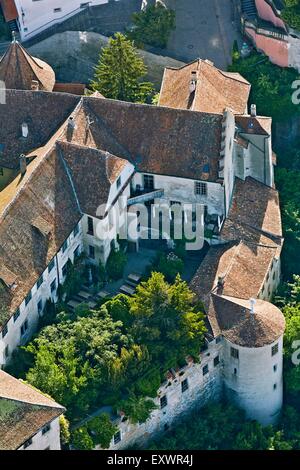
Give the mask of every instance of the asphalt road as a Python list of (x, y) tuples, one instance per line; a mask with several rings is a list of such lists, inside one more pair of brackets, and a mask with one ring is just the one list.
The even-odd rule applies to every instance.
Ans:
[(217, 67), (225, 69), (231, 61), (231, 52), (234, 39), (240, 39), (238, 28), (234, 20), (233, 7), (232, 0), (164, 0), (165, 4), (176, 11), (176, 30), (171, 34), (166, 55), (170, 55), (175, 58), (188, 62), (193, 60), (198, 57), (212, 60)]

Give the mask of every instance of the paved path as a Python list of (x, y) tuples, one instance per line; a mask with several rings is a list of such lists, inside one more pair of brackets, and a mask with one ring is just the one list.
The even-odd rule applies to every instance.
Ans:
[(233, 41), (240, 38), (237, 25), (234, 21), (233, 6), (233, 0), (164, 0), (166, 5), (176, 11), (176, 29), (171, 35), (166, 55), (188, 62), (193, 60), (198, 57), (210, 59), (220, 68), (226, 69), (231, 60), (231, 53)]

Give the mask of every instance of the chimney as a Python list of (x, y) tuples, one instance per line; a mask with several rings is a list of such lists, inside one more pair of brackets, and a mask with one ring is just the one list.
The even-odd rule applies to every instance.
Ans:
[(191, 74), (191, 78), (189, 87), (190, 93), (190, 94), (194, 92), (195, 92), (196, 88), (197, 80), (197, 73), (196, 71), (192, 71)]
[(251, 106), (251, 117), (256, 117), (257, 115), (257, 111), (256, 106), (257, 105), (253, 104)]
[(39, 82), (36, 80), (32, 80), (31, 83), (31, 90), (34, 91), (39, 91)]
[(74, 122), (74, 117), (72, 116), (70, 116), (68, 122), (68, 129), (73, 131), (76, 127), (75, 120)]
[(27, 164), (26, 157), (24, 154), (21, 154), (19, 158), (20, 170), (21, 175), (24, 176), (26, 172), (27, 168)]
[(23, 122), (21, 127), (22, 129), (22, 136), (23, 138), (27, 138), (29, 133), (28, 124), (25, 122)]
[(219, 288), (223, 288), (225, 283), (225, 279), (224, 276), (219, 276), (218, 279), (218, 286)]
[(254, 314), (255, 313), (255, 309), (256, 299), (252, 298), (250, 300), (250, 310), (251, 314)]

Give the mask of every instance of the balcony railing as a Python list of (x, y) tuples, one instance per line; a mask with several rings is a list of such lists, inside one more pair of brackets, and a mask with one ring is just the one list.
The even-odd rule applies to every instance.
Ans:
[(149, 201), (160, 198), (164, 196), (164, 189), (157, 189), (159, 190), (154, 190), (149, 192), (143, 191), (128, 199), (127, 204), (129, 206), (136, 204), (142, 204)]

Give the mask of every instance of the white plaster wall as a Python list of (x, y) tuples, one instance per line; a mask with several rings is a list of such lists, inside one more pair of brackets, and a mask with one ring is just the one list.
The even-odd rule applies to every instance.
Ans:
[[(207, 184), (207, 196), (203, 196), (195, 195), (195, 181), (200, 181), (202, 180), (197, 180), (160, 175), (154, 175), (154, 185), (155, 189), (164, 189), (164, 195), (163, 199), (169, 201), (177, 201), (183, 203), (199, 203), (207, 206), (208, 213), (222, 215), (224, 214), (224, 191), (221, 184), (204, 181), (203, 182)], [(143, 173), (135, 173), (132, 183), (134, 188), (138, 184), (143, 187)]]
[[(8, 332), (4, 338), (0, 332), (0, 367), (4, 365), (10, 358), (5, 357), (5, 349), (8, 344), (9, 350), (9, 356), (20, 344), (24, 344), (29, 341), (36, 329), (39, 317), (38, 312), (38, 303), (41, 299), (44, 306), (47, 299), (51, 298), (56, 301), (56, 295), (51, 294), (50, 286), (54, 279), (56, 279), (56, 284), (63, 282), (62, 269), (65, 264), (70, 258), (73, 263), (74, 259), (74, 252), (78, 245), (81, 253), (83, 248), (82, 237), (82, 233), (81, 220), (79, 223), (79, 232), (75, 237), (72, 231), (68, 238), (68, 249), (63, 253), (61, 248), (55, 257), (55, 266), (49, 274), (48, 271), (48, 266), (43, 274), (44, 280), (42, 285), (37, 290), (37, 285), (35, 284), (32, 289), (32, 298), (26, 307), (25, 304), (25, 299), (20, 306), (20, 315), (15, 322), (13, 317), (7, 322)], [(28, 329), (25, 335), (21, 336), (20, 329), (27, 318), (28, 322)]]
[(50, 425), (51, 426), (49, 431), (43, 435), (42, 433), (42, 429), (32, 437), (32, 444), (24, 449), (24, 444), (17, 450), (61, 450), (60, 439), (60, 429), (59, 418), (57, 418), (51, 422)]
[(250, 142), (248, 152), (245, 153), (245, 177), (250, 176), (261, 182), (270, 186), (274, 185), (274, 179), (272, 159), (272, 146), (271, 137), (263, 136), (259, 135), (245, 134), (240, 134)]
[[(224, 379), (227, 398), (241, 408), (245, 410), (248, 418), (257, 420), (264, 425), (275, 423), (278, 418), (282, 406), (283, 392), (282, 372), (283, 358), (283, 353), (282, 348), (283, 338), (281, 337), (275, 342), (267, 346), (256, 348), (247, 348), (236, 345), (224, 339), (223, 359), (224, 361)], [(231, 358), (231, 346), (239, 350), (239, 359)], [(279, 347), (278, 353), (273, 356), (271, 355), (272, 346), (278, 343)], [(273, 388), (276, 383), (276, 389)]]
[[(109, 211), (107, 215), (104, 219), (100, 219), (101, 209), (98, 213), (100, 218), (89, 215), (84, 215), (82, 220), (84, 249), (88, 256), (89, 250), (89, 246), (93, 246), (95, 249), (95, 259), (91, 261), (98, 265), (101, 260), (101, 264), (105, 264), (109, 256), (111, 249), (111, 244), (112, 240), (116, 240), (119, 233), (119, 229), (126, 232), (126, 222), (127, 200), (130, 196), (130, 180), (134, 170), (134, 166), (128, 163), (121, 174), (121, 185), (118, 189), (116, 182), (112, 185), (106, 206), (102, 209)], [(93, 218), (94, 235), (88, 234), (88, 217)]]
[(270, 301), (275, 293), (280, 283), (281, 279), (281, 263), (280, 258), (274, 257), (267, 273), (266, 274), (259, 296), (260, 299)]
[[(22, 40), (32, 37), (57, 23), (64, 21), (82, 10), (81, 5), (87, 3), (91, 6), (95, 6), (108, 3), (109, 0), (90, 0), (86, 2), (82, 0), (15, 0), (15, 2), (19, 15), (19, 20), (20, 32)], [(61, 11), (57, 12), (53, 11), (57, 8), (61, 8)]]
[[(116, 446), (112, 440), (110, 448), (112, 450), (124, 449), (135, 442), (140, 444), (148, 439), (150, 435), (164, 431), (165, 425), (169, 425), (185, 412), (190, 412), (193, 407), (198, 408), (205, 406), (208, 402), (220, 400), (222, 392), (222, 370), (221, 353), (222, 343), (216, 344), (214, 339), (208, 346), (206, 350), (201, 353), (201, 362), (196, 364), (192, 363), (176, 372), (174, 378), (167, 381), (159, 388), (157, 397), (154, 401), (159, 408), (153, 411), (149, 419), (144, 423), (135, 425), (127, 421), (123, 422), (119, 419), (117, 423), (123, 439)], [(160, 409), (160, 397), (166, 395), (168, 404), (165, 408)], [(181, 384), (184, 379), (188, 379), (189, 389), (182, 394)], [(209, 373), (204, 376), (202, 370), (206, 364), (209, 368)], [(220, 363), (214, 367), (214, 358), (219, 355), (220, 359)]]
[(225, 121), (223, 129), (224, 151), (224, 178), (225, 200), (226, 207), (225, 210), (227, 216), (230, 206), (233, 189), (235, 173), (234, 170), (234, 145), (235, 123), (235, 119), (233, 114), (228, 108), (224, 114)]

